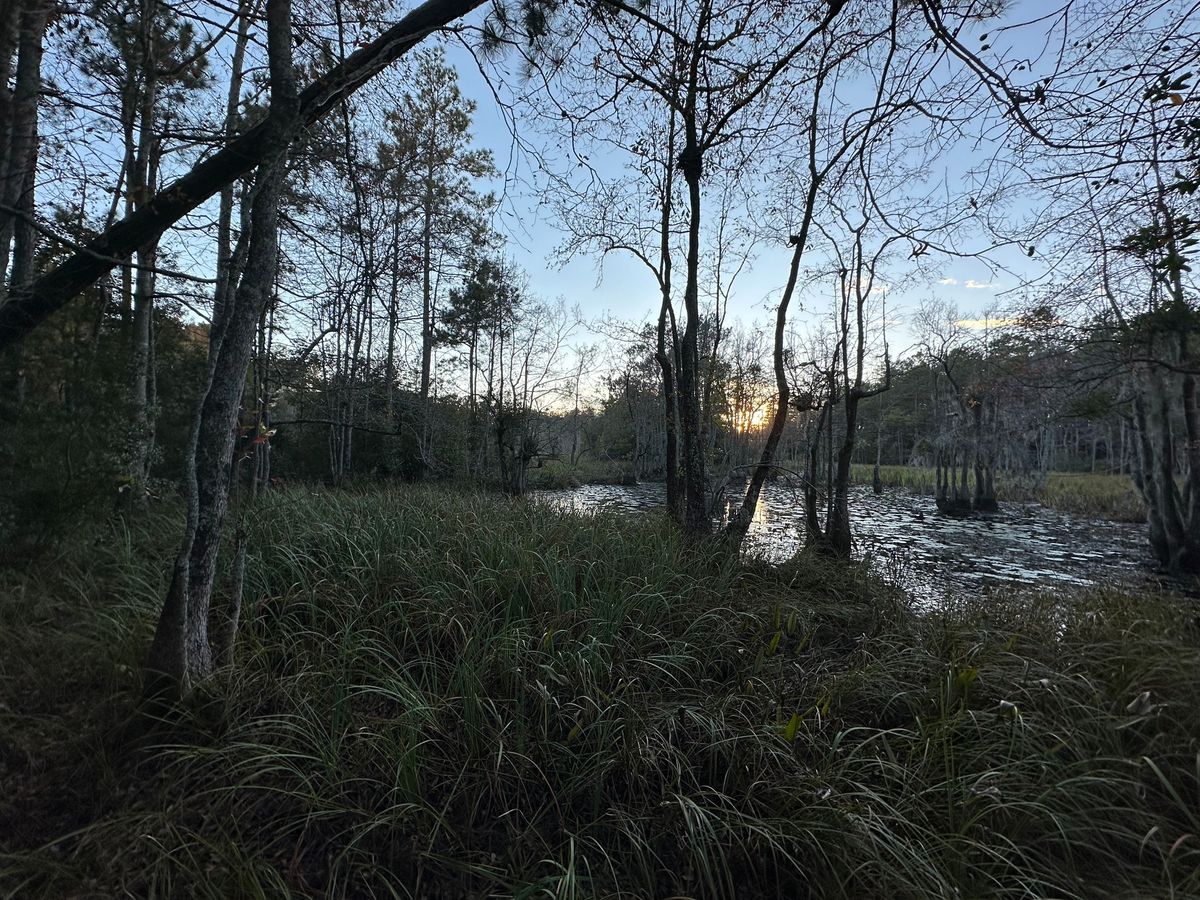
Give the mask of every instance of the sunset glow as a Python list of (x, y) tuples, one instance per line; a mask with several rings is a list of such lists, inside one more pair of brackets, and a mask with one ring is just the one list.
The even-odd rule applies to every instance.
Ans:
[(729, 418), (730, 426), (736, 431), (744, 433), (760, 430), (769, 426), (772, 406), (772, 400), (765, 400), (758, 403), (749, 409), (738, 410), (731, 414)]

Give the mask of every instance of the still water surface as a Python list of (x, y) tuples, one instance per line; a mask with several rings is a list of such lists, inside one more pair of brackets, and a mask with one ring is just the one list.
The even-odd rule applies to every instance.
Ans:
[[(1000, 513), (984, 517), (955, 518), (938, 514), (932, 498), (892, 488), (877, 496), (865, 485), (851, 488), (851, 516), (858, 557), (868, 556), (877, 570), (921, 600), (934, 601), (950, 596), (976, 596), (996, 587), (1053, 590), (1057, 587), (1108, 584), (1146, 585), (1156, 579), (1143, 525), (1105, 521), (1070, 515), (1033, 503), (1002, 504)], [(801, 498), (796, 490), (777, 482), (766, 487), (745, 544), (747, 551), (777, 562), (790, 556), (801, 546), (804, 528)], [(634, 486), (590, 485), (563, 491), (539, 491), (534, 495), (559, 506), (584, 511), (606, 508), (634, 512), (663, 510), (666, 490), (662, 484), (643, 484)], [(728, 518), (741, 502), (742, 485), (732, 485), (727, 491), (720, 518)]]

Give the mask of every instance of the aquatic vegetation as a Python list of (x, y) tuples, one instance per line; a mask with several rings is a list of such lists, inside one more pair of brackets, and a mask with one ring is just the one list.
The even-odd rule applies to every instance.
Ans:
[(197, 699), (181, 721), (132, 741), (139, 656), (154, 620), (173, 531), (162, 517), (136, 529), (116, 524), (36, 573), (4, 575), (10, 602), (0, 608), (0, 733), (5, 734), (5, 768), (0, 771), (0, 894), (180, 896), (660, 896), (1001, 897), (1190, 896), (1200, 890), (1196, 691), (1200, 689), (1200, 624), (1179, 600), (1104, 592), (962, 605), (922, 617), (871, 575), (804, 556), (780, 568), (739, 564), (716, 545), (689, 548), (657, 517), (563, 514), (543, 504), (423, 488), (364, 492), (279, 491), (254, 512), (246, 577), (247, 620), (234, 668), (221, 675), (221, 701)]
[[(1145, 522), (1145, 506), (1129, 476), (1105, 474), (1050, 472), (1041, 486), (1018, 483), (1003, 477), (1003, 473), (997, 478), (997, 497), (1000, 502), (1037, 502), (1064, 512), (1125, 522)], [(880, 477), (885, 486), (906, 488), (918, 493), (932, 495), (937, 487), (933, 468), (911, 466), (880, 466)], [(873, 467), (856, 464), (851, 472), (854, 483), (871, 484)]]

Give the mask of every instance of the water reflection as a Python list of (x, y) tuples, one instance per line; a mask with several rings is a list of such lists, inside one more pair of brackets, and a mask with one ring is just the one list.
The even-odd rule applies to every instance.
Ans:
[[(875, 496), (868, 486), (855, 486), (851, 493), (851, 513), (858, 556), (869, 556), (876, 569), (921, 599), (977, 596), (996, 586), (1049, 588), (1132, 582), (1144, 586), (1155, 578), (1143, 526), (1077, 517), (1035, 504), (1007, 504), (997, 515), (975, 518), (951, 518), (937, 513), (932, 498), (894, 489)], [(747, 538), (746, 551), (774, 561), (788, 558), (801, 546), (804, 524), (800, 493), (784, 484), (775, 482), (765, 489)], [(660, 483), (631, 486), (589, 485), (566, 491), (536, 493), (539, 497), (561, 506), (583, 511), (604, 508), (632, 511), (662, 510), (666, 491)], [(741, 502), (741, 487), (734, 485), (726, 492), (717, 521), (726, 521)]]

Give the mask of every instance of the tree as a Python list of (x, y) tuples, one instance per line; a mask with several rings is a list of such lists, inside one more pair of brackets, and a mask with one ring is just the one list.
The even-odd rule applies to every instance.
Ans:
[[(644, 264), (655, 280), (659, 291), (654, 354), (659, 373), (664, 439), (663, 453), (668, 513), (675, 522), (684, 522), (684, 486), (679, 473), (679, 416), (677, 383), (680, 347), (673, 293), (673, 256), (678, 253), (677, 241), (685, 230), (678, 218), (677, 148), (679, 137), (678, 117), (673, 108), (666, 111), (665, 122), (654, 115), (644, 121), (642, 111), (635, 111), (632, 121), (610, 121), (597, 139), (607, 149), (618, 148), (632, 160), (632, 170), (625, 178), (603, 182), (589, 176), (585, 183), (577, 186), (569, 176), (557, 177), (553, 196), (558, 216), (567, 236), (557, 255), (565, 260), (586, 252), (598, 252), (603, 260), (610, 253), (626, 253)], [(647, 186), (653, 192), (654, 204), (639, 203), (640, 194)], [(619, 104), (614, 111), (625, 112)]]
[[(193, 28), (157, 0), (128, 0), (122, 3), (94, 6), (91, 13), (96, 22), (97, 38), (80, 43), (81, 71), (115, 99), (124, 154), (117, 188), (123, 188), (125, 215), (139, 209), (157, 188), (165, 141), (162, 133), (171, 127), (172, 112), (183, 105), (189, 93), (205, 85), (206, 59), (196, 45)], [(156, 237), (135, 250), (136, 269), (121, 268), (122, 315), (131, 325), (130, 391), (134, 412), (125, 496), (136, 502), (144, 501), (154, 453), (156, 403), (153, 329), (158, 241)]]
[[(755, 155), (770, 146), (774, 129), (758, 125), (764, 120), (774, 124), (786, 120), (790, 102), (805, 81), (802, 62), (847, 3), (793, 4), (778, 8), (703, 0), (697, 4), (665, 0), (641, 9), (612, 1), (604, 6), (623, 15), (598, 15), (595, 27), (572, 51), (573, 68), (556, 64), (556, 73), (566, 72), (595, 97), (588, 105), (592, 120), (622, 122), (634, 111), (660, 124), (657, 139), (674, 140), (671, 159), (684, 184), (680, 209), (683, 239), (684, 280), (682, 303), (685, 317), (673, 374), (677, 396), (686, 528), (699, 536), (711, 530), (704, 431), (702, 358), (699, 343), (702, 315), (700, 305), (704, 223), (703, 196), (710, 182), (719, 177), (736, 180), (736, 174), (750, 172)], [(664, 187), (658, 198), (666, 223), (671, 222), (673, 188), (653, 165), (647, 172)], [(671, 309), (665, 302), (670, 285), (665, 276), (668, 268), (661, 259), (656, 265), (665, 300), (660, 312), (665, 340)], [(673, 228), (667, 223), (658, 230), (664, 242)], [(558, 104), (565, 118), (574, 119), (564, 104)]]
[[(457, 84), (457, 73), (446, 65), (441, 49), (419, 54), (413, 73), (414, 88), (402, 96), (396, 110), (388, 115), (389, 140), (380, 150), (381, 161), (396, 197), (416, 197), (415, 212), (420, 221), (421, 337), (419, 396), (427, 419), (436, 339), (438, 287), (446, 260), (468, 255), (485, 242), (487, 231), (480, 216), (491, 204), (491, 199), (478, 195), (473, 182), (495, 174), (489, 151), (472, 150), (470, 129), (474, 103), (463, 98)], [(428, 421), (421, 437), (422, 455), (430, 466)]]
[[(0, 308), (0, 349), (14, 343), (127, 256), (161, 235), (165, 230), (229, 184), (252, 171), (264, 160), (271, 130), (276, 127), (272, 112), (266, 119), (193, 167), (190, 171), (153, 195), (142, 207), (101, 232), (57, 266), (26, 286), (11, 291)], [(462, 16), (482, 4), (482, 0), (428, 0), (390, 28), (315, 79), (299, 93), (299, 112), (294, 129), (316, 122), (347, 97), (438, 28)]]
[[(50, 0), (23, 0), (4, 4), (0, 11), (0, 177), (0, 278), (7, 272), (8, 280), (0, 306), (1, 312), (13, 295), (27, 291), (34, 277), (33, 268), (37, 237), (35, 226), (35, 196), (39, 146), (38, 105), (41, 88), (42, 44), (52, 6)], [(18, 406), (25, 388), (20, 358), (15, 363)], [(11, 72), (13, 88), (9, 89)]]
[(544, 405), (559, 393), (569, 376), (561, 371), (566, 341), (575, 325), (573, 318), (561, 304), (554, 306), (524, 298), (520, 290), (500, 292), (489, 336), (486, 402), (490, 415), (501, 485), (508, 492), (518, 496), (526, 492), (529, 463), (547, 452), (547, 441), (540, 428)]
[(519, 301), (516, 289), (511, 283), (502, 263), (485, 257), (476, 261), (461, 291), (451, 291), (439, 328), (439, 339), (444, 343), (467, 347), (467, 387), (469, 412), (467, 450), (467, 471), (477, 474), (483, 470), (486, 442), (481, 439), (480, 428), (482, 424), (478, 409), (481, 344), (481, 339), (501, 327), (505, 316), (511, 316), (514, 308)]
[[(983, 130), (995, 126), (1021, 175), (1008, 187), (1038, 214), (996, 225), (1021, 241), (1028, 257), (1051, 252), (1057, 256), (1049, 282), (1058, 317), (1070, 322), (1078, 348), (1107, 333), (1138, 450), (1134, 478), (1147, 503), (1150, 546), (1163, 567), (1176, 572), (1200, 572), (1200, 493), (1195, 474), (1200, 467), (1200, 418), (1196, 405), (1196, 291), (1189, 272), (1195, 238), (1196, 147), (1200, 134), (1193, 115), (1192, 77), (1199, 43), (1190, 10), (1163, 4), (1152, 11), (1130, 4), (1082, 8), (1078, 16), (1032, 20), (1007, 27), (1004, 42), (989, 54), (966, 47), (963, 32), (969, 20), (924, 2), (921, 10), (934, 33), (979, 88), (973, 100)], [(1060, 49), (1038, 65), (1022, 60), (1009, 42), (1024, 30)]]
[[(287, 155), (302, 113), (293, 65), (291, 0), (267, 0), (266, 12), (271, 93), (269, 123), (263, 134), (263, 159), (249, 194), (248, 239), (244, 271), (220, 320), (213, 323), (207, 382), (185, 460), (184, 491), (188, 506), (185, 532), (149, 655), (148, 670), (157, 677), (157, 690), (186, 692), (211, 674), (215, 654), (209, 638), (209, 616), (222, 525), (227, 509), (234, 432), (256, 326), (271, 297), (277, 264), (279, 204), (287, 169)], [(240, 608), (228, 611), (227, 641), (235, 635)], [(225, 647), (217, 647), (216, 656), (227, 656)]]
[[(775, 394), (772, 415), (758, 465), (753, 468), (740, 509), (727, 525), (726, 536), (737, 545), (743, 540), (754, 515), (763, 485), (772, 471), (793, 401), (786, 344), (788, 314), (807, 256), (822, 253), (829, 260), (821, 276), (834, 278), (838, 299), (833, 340), (810, 363), (822, 377), (797, 399), (800, 411), (820, 410), (818, 425), (811, 433), (805, 482), (808, 539), (844, 557), (850, 553), (848, 490), (859, 403), (877, 390), (864, 387), (864, 366), (868, 345), (867, 299), (877, 290), (877, 269), (895, 244), (914, 238), (894, 220), (894, 188), (921, 170), (929, 145), (919, 152), (910, 142), (910, 129), (919, 133), (927, 130), (931, 113), (914, 99), (918, 91), (934, 92), (931, 75), (937, 68), (936, 54), (930, 55), (923, 31), (904, 23), (901, 3), (874, 17), (859, 13), (828, 24), (816, 39), (802, 103), (803, 130), (795, 138), (801, 149), (797, 158), (788, 158), (781, 186), (781, 224), (792, 252), (787, 279), (776, 310), (773, 347)], [(823, 430), (828, 436), (827, 521), (822, 530), (816, 512), (816, 456)], [(858, 67), (864, 99), (845, 100), (839, 89), (841, 75), (852, 65)], [(845, 416), (842, 444), (833, 463), (833, 407), (840, 403)], [(942, 217), (930, 208), (922, 227), (931, 231), (941, 227)], [(907, 217), (914, 218), (917, 203), (905, 199)]]

